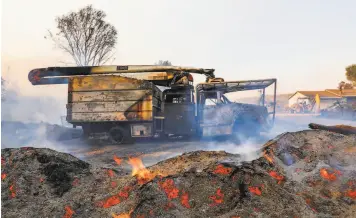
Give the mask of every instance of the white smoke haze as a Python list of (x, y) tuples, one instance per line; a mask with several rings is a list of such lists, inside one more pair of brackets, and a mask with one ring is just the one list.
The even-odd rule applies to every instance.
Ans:
[(66, 129), (61, 127), (61, 116), (66, 115), (66, 99), (58, 97), (50, 97), (26, 96), (19, 93), (17, 86), (11, 86), (6, 90), (5, 101), (2, 101), (1, 108), (1, 147), (4, 148), (27, 147), (44, 147), (63, 151), (68, 150), (56, 140), (61, 138), (63, 134), (67, 134)]
[(18, 94), (15, 90), (8, 90), (6, 94), (6, 99), (2, 102), (1, 109), (1, 117), (2, 121), (16, 121), (26, 123), (38, 123), (43, 122), (55, 124), (61, 124), (61, 120), (60, 117), (66, 115), (66, 99), (64, 98), (46, 97), (26, 96)]
[(339, 119), (333, 119), (321, 118), (315, 115), (300, 115), (302, 116), (294, 115), (277, 115), (273, 128), (267, 133), (263, 133), (260, 137), (256, 138), (252, 138), (243, 140), (238, 144), (229, 141), (221, 142), (208, 142), (207, 145), (203, 145), (198, 149), (209, 151), (225, 151), (229, 153), (241, 155), (241, 162), (246, 161), (251, 161), (258, 158), (262, 156), (261, 149), (266, 142), (286, 132), (293, 132), (305, 130), (309, 129), (308, 126), (309, 123), (316, 123), (324, 125), (338, 125), (342, 124), (347, 125), (356, 126), (356, 121), (345, 120)]

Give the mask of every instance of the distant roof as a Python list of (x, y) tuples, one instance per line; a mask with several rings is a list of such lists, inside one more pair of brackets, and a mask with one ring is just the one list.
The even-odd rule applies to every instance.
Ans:
[(319, 94), (320, 98), (333, 98), (352, 97), (356, 97), (356, 89), (344, 89), (342, 93), (337, 89), (327, 89), (323, 91), (298, 91), (289, 97), (289, 99), (293, 97), (295, 94), (300, 93), (308, 97), (315, 97), (316, 94)]
[(324, 91), (298, 91), (296, 92), (292, 95), (289, 97), (289, 99), (293, 97), (295, 94), (300, 93), (303, 95), (304, 95), (308, 97), (315, 97), (318, 93), (321, 99), (322, 98), (342, 98), (338, 95), (330, 92)]
[(327, 92), (336, 94), (343, 97), (356, 97), (356, 89), (344, 89), (341, 94), (340, 90), (336, 89), (326, 89)]

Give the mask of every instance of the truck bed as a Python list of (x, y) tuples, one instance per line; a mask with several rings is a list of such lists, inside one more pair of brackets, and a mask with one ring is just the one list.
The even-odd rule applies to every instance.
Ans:
[(104, 75), (102, 76), (83, 76), (70, 78), (68, 88), (67, 121), (73, 124), (92, 122), (136, 121), (152, 121), (153, 113), (160, 109), (159, 101), (160, 97), (160, 91), (151, 82), (126, 77), (111, 75)]

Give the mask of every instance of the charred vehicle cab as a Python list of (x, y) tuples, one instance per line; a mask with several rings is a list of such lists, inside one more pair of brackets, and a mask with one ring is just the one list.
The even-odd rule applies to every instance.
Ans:
[[(75, 127), (80, 125), (87, 139), (104, 139), (108, 143), (118, 144), (132, 142), (136, 138), (168, 137), (172, 136), (201, 137), (234, 136), (239, 134), (248, 137), (256, 135), (269, 129), (273, 123), (275, 114), (276, 88), (276, 79), (225, 82), (222, 78), (215, 78), (214, 69), (209, 69), (169, 66), (143, 65), (132, 65), (128, 66), (69, 67), (55, 67), (35, 69), (29, 73), (29, 80), (33, 85), (54, 84), (68, 84), (67, 121)], [(244, 91), (246, 90), (263, 90), (261, 105), (236, 103), (229, 100), (225, 95), (227, 93)], [(268, 112), (265, 103), (265, 89), (274, 83), (274, 106), (272, 111)], [(194, 87), (192, 73), (203, 74), (207, 78), (205, 83), (201, 83)]]

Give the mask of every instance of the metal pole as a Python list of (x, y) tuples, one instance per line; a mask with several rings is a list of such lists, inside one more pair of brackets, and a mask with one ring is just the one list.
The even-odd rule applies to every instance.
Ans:
[(273, 125), (275, 120), (276, 105), (276, 96), (277, 84), (277, 80), (275, 80), (274, 91), (274, 99), (273, 114)]

